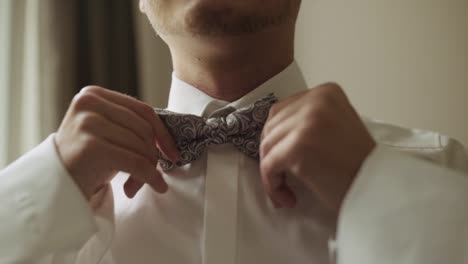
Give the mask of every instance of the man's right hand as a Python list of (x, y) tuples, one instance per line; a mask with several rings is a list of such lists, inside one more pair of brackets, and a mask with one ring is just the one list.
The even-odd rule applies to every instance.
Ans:
[(144, 184), (148, 184), (156, 191), (162, 193), (166, 192), (168, 187), (157, 168), (157, 161), (159, 149), (163, 152), (165, 156), (174, 161), (178, 159), (179, 154), (176, 146), (169, 132), (150, 106), (132, 97), (95, 86), (91, 86), (82, 89), (74, 98), (55, 137), (55, 141), (59, 153), (66, 168), (82, 191), (88, 199), (113, 179), (117, 172), (121, 171), (129, 173), (130, 177), (124, 185), (125, 192), (128, 197), (133, 197)]

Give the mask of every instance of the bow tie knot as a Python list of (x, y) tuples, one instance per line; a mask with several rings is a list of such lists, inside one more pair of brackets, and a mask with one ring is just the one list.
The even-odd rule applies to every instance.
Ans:
[(167, 170), (187, 164), (197, 159), (205, 150), (209, 146), (230, 143), (250, 157), (258, 159), (259, 153), (260, 136), (270, 108), (278, 100), (272, 94), (258, 100), (251, 105), (237, 110), (232, 107), (225, 108), (217, 112), (208, 118), (205, 118), (193, 115), (182, 114), (160, 109), (155, 109), (156, 112), (167, 127), (169, 131), (174, 138), (177, 146), (181, 153), (181, 160), (175, 163), (163, 158), (159, 158), (159, 164), (163, 170)]

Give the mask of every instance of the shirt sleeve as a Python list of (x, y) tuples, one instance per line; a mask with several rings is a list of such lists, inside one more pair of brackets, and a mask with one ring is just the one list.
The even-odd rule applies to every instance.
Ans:
[[(2, 204), (0, 208), (0, 263), (53, 263), (53, 254), (61, 254), (65, 252), (77, 252), (98, 230), (99, 225), (91, 208), (79, 189), (64, 167), (56, 150), (53, 134), (44, 141), (44, 142), (0, 172), (0, 200)], [(71, 258), (69, 263), (74, 263), (75, 256)]]
[(379, 145), (367, 159), (346, 197), (339, 218), (337, 238), (338, 263), (343, 264), (391, 264), (433, 264), (446, 263), (457, 264), (468, 263), (468, 213), (466, 206), (468, 199), (468, 176), (463, 172), (468, 163), (466, 155), (458, 145), (456, 152), (452, 142), (448, 142), (447, 154), (440, 156), (447, 160), (442, 164), (435, 164)]

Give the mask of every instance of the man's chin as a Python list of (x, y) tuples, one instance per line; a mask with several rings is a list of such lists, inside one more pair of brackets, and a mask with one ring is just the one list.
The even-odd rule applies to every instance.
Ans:
[(269, 14), (262, 14), (263, 10), (247, 9), (243, 8), (239, 5), (234, 4), (230, 1), (202, 0), (195, 0), (186, 10), (183, 24), (187, 32), (194, 35), (215, 36), (228, 36), (250, 34), (258, 32), (272, 26), (280, 23), (284, 21), (285, 15), (273, 16)]
[(159, 8), (154, 7), (153, 24), (157, 32), (161, 35), (215, 36), (236, 36), (256, 33), (286, 22), (293, 17), (292, 8), (296, 0), (272, 0), (272, 4), (268, 9), (262, 0), (181, 0), (177, 1), (173, 0), (161, 0)]

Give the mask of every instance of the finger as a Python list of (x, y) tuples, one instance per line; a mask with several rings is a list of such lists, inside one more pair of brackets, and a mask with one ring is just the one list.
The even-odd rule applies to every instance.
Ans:
[[(135, 179), (130, 176), (127, 180), (124, 185), (124, 190), (128, 198), (133, 198), (144, 185), (144, 182), (138, 181), (138, 179)], [(158, 163), (157, 169), (162, 175), (162, 170)]]
[(273, 193), (274, 200), (275, 198), (281, 206), (288, 208), (294, 208), (297, 203), (297, 199), (296, 196), (290, 187), (286, 184), (285, 180), (284, 179), (284, 183), (279, 186)]
[(303, 96), (307, 91), (301, 92), (297, 94), (279, 102), (273, 105), (270, 111), (264, 127), (262, 133), (262, 137), (277, 125), (281, 120), (285, 119), (285, 117), (292, 116), (296, 114), (299, 108), (300, 110), (301, 104), (297, 103), (298, 99), (303, 98)]
[[(124, 190), (128, 198), (132, 199), (144, 185), (145, 183), (138, 180), (130, 176), (127, 180), (124, 185)], [(158, 172), (162, 175), (162, 171), (159, 165), (159, 163), (157, 167)]]
[(280, 208), (283, 207), (281, 202), (274, 196), (275, 191), (281, 184), (281, 178), (279, 174), (274, 176), (274, 177), (264, 175), (266, 174), (261, 174), (261, 179), (263, 188), (265, 192), (272, 202), (276, 208)]
[(272, 128), (272, 130), (267, 133), (264, 134), (262, 140), (261, 139), (260, 152), (260, 158), (264, 158), (268, 154), (272, 147), (294, 130), (294, 125), (298, 122), (295, 117), (291, 117), (284, 119), (279, 125)]
[[(126, 108), (102, 98), (99, 96), (91, 93), (87, 93), (81, 95), (74, 105), (74, 110), (76, 111), (88, 113), (89, 111), (98, 113), (114, 123), (115, 123), (130, 130), (143, 140), (150, 146), (153, 146), (153, 141), (152, 128), (146, 121), (136, 114)], [(86, 114), (82, 117), (86, 118)]]
[(290, 188), (286, 183), (286, 179), (285, 174), (279, 175), (281, 174), (277, 174), (270, 177), (262, 177), (262, 182), (265, 191), (276, 208), (282, 208), (284, 207), (289, 208), (293, 208), (296, 203), (296, 196)]
[(262, 134), (262, 138), (265, 138), (267, 134), (271, 133), (276, 128), (280, 126), (283, 126), (284, 121), (293, 118), (297, 117), (300, 113), (301, 108), (302, 104), (294, 102), (289, 105), (281, 110), (274, 116), (267, 120), (263, 129)]
[(131, 199), (131, 197), (132, 199), (144, 185), (145, 183), (141, 181), (138, 181), (137, 179), (130, 176), (127, 180), (124, 185), (124, 191), (127, 197)]
[(96, 113), (87, 113), (87, 122), (84, 129), (88, 132), (97, 136), (109, 142), (110, 143), (135, 152), (146, 157), (146, 158), (150, 160), (156, 165), (157, 161), (157, 151), (155, 147), (151, 147), (139, 137), (134, 133), (128, 129), (120, 126), (116, 124), (102, 116)]
[(293, 133), (291, 133), (276, 144), (274, 146), (268, 154), (261, 159), (260, 165), (262, 177), (262, 181), (270, 197), (283, 206), (288, 207), (293, 207), (296, 202), (295, 196), (290, 188), (286, 185), (285, 176), (291, 163), (293, 136), (292, 138)]
[(275, 144), (268, 153), (268, 155), (265, 155), (260, 161), (260, 166), (262, 174), (266, 176), (277, 174), (282, 174), (287, 172), (289, 167), (293, 164), (293, 149), (295, 138), (297, 137), (296, 132), (290, 133)]
[[(281, 123), (286, 118), (297, 115), (301, 109), (310, 109), (318, 103), (323, 103), (325, 97), (327, 102), (343, 101), (346, 97), (342, 91), (340, 93), (340, 88), (335, 84), (326, 83), (305, 91), (299, 93), (293, 96), (279, 102), (272, 107), (264, 128), (262, 132), (262, 136), (270, 131)], [(341, 107), (341, 104), (337, 104), (333, 107)], [(322, 91), (327, 90), (327, 93)], [(314, 97), (317, 99), (310, 99)]]
[(150, 160), (139, 154), (109, 143), (100, 139), (95, 144), (97, 145), (97, 149), (101, 150), (100, 156), (104, 157), (103, 162), (111, 172), (115, 170), (125, 172), (130, 174), (135, 180), (149, 184), (154, 190), (160, 193), (166, 192), (168, 188), (167, 184), (162, 177), (159, 171), (157, 171), (156, 166), (152, 164)]
[(173, 138), (152, 107), (132, 97), (119, 93), (102, 88), (98, 87), (90, 87), (86, 89), (94, 93), (99, 95), (108, 100), (125, 107), (131, 110), (149, 123), (153, 129), (153, 132), (155, 136), (155, 140), (157, 144), (161, 149), (171, 160), (175, 161), (179, 159), (179, 152)]
[(286, 106), (299, 99), (303, 97), (306, 93), (311, 92), (308, 90), (304, 90), (278, 102), (273, 105), (272, 110), (274, 111), (270, 111), (271, 115), (271, 117), (278, 113), (278, 110), (280, 110)]

